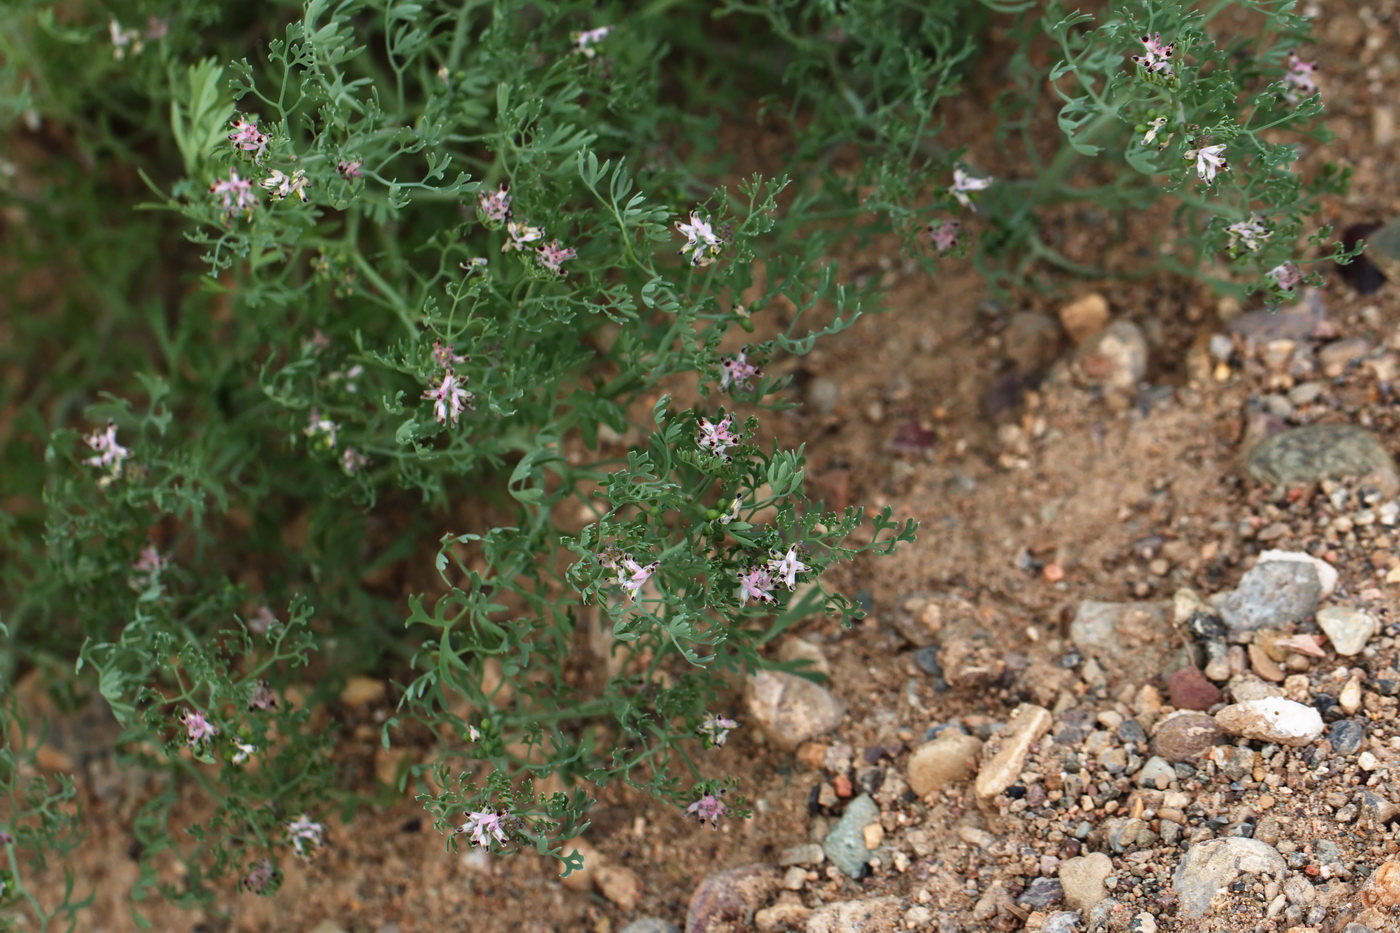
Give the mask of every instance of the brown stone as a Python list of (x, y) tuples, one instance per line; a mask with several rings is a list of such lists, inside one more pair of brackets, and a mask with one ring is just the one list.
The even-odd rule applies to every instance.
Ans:
[(1157, 727), (1152, 738), (1152, 753), (1170, 762), (1185, 762), (1199, 758), (1216, 745), (1225, 741), (1225, 737), (1211, 716), (1195, 711), (1180, 711), (1164, 719)]
[(1180, 669), (1172, 673), (1168, 678), (1167, 684), (1170, 701), (1174, 707), (1184, 710), (1204, 711), (1223, 701), (1223, 693), (1197, 668), (1192, 666)]
[(759, 863), (731, 869), (712, 875), (701, 882), (692, 895), (689, 905), (685, 928), (686, 933), (740, 933), (753, 929), (755, 910), (768, 902), (777, 889), (779, 874), (775, 867)]

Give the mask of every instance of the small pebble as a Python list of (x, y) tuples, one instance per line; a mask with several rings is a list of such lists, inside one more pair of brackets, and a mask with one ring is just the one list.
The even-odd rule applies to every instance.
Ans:
[(1349, 657), (1359, 654), (1378, 629), (1377, 621), (1364, 611), (1347, 607), (1330, 606), (1319, 610), (1316, 616), (1318, 624), (1327, 636), (1338, 655)]
[(1215, 723), (1225, 733), (1256, 740), (1274, 742), (1286, 745), (1299, 746), (1310, 744), (1323, 733), (1323, 719), (1316, 709), (1293, 701), (1274, 697), (1226, 706), (1215, 715)]

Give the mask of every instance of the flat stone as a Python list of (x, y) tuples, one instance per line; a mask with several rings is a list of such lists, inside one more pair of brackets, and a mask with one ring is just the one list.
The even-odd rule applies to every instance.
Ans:
[(1366, 243), (1365, 257), (1392, 283), (1400, 283), (1400, 218), (1394, 218), (1378, 230), (1365, 237)]
[(902, 598), (889, 615), (894, 628), (917, 649), (935, 645), (944, 627), (953, 620), (964, 618), (978, 619), (977, 608), (968, 601), (955, 595), (917, 592)]
[(1144, 667), (1160, 670), (1167, 668), (1180, 641), (1171, 623), (1172, 604), (1168, 602), (1129, 602), (1119, 603), (1084, 601), (1078, 607), (1069, 629), (1070, 639), (1081, 654), (1094, 660), (1113, 677), (1138, 676)]
[(824, 859), (824, 852), (820, 844), (814, 843), (809, 843), (791, 847), (784, 851), (779, 861), (780, 866), (803, 866), (820, 864)]
[(1152, 753), (1170, 762), (1187, 762), (1195, 760), (1206, 754), (1212, 748), (1226, 739), (1212, 717), (1204, 713), (1192, 711), (1180, 711), (1169, 716), (1159, 722), (1154, 732), (1151, 745)]
[(1058, 878), (1038, 877), (1031, 881), (1025, 890), (1016, 899), (1018, 903), (1036, 910), (1043, 909), (1064, 899), (1064, 891), (1062, 883)]
[(1165, 790), (1176, 780), (1175, 770), (1167, 760), (1160, 756), (1154, 755), (1148, 759), (1135, 778), (1137, 785), (1144, 787)]
[(1030, 704), (1021, 704), (1014, 711), (1007, 725), (983, 750), (984, 759), (975, 782), (977, 796), (984, 799), (996, 796), (1018, 780), (1032, 745), (1050, 729), (1053, 719), (1048, 709)]
[(923, 797), (940, 789), (949, 783), (968, 779), (977, 769), (977, 758), (984, 744), (977, 737), (961, 733), (953, 729), (945, 729), (931, 741), (921, 746), (911, 755), (907, 768), (907, 775), (910, 788), (918, 797)]
[(863, 877), (871, 856), (865, 840), (865, 827), (878, 822), (880, 814), (879, 808), (868, 794), (861, 794), (850, 801), (841, 817), (828, 833), (821, 845), (827, 858), (849, 877), (856, 879)]
[(1266, 874), (1281, 879), (1287, 872), (1287, 864), (1277, 850), (1262, 841), (1240, 837), (1229, 837), (1198, 843), (1189, 849), (1174, 873), (1173, 884), (1177, 897), (1179, 915), (1196, 921), (1207, 915), (1217, 894), (1225, 890), (1242, 874)]
[(1023, 373), (1043, 373), (1058, 356), (1063, 337), (1059, 325), (1049, 316), (1035, 312), (1023, 311), (1012, 315), (1002, 336), (1003, 353)]
[(628, 924), (617, 932), (619, 933), (680, 933), (679, 929), (673, 924), (661, 918), (640, 918)]
[(838, 902), (822, 906), (813, 911), (807, 920), (806, 933), (881, 933), (896, 929), (905, 903), (896, 895), (871, 899)]
[(1317, 611), (1317, 622), (1327, 636), (1338, 655), (1345, 656), (1354, 656), (1360, 653), (1367, 643), (1376, 633), (1378, 629), (1377, 621), (1366, 612), (1349, 607), (1331, 606)]
[(1252, 632), (1262, 628), (1282, 629), (1308, 619), (1315, 612), (1320, 597), (1321, 587), (1316, 569), (1309, 564), (1295, 561), (1271, 561), (1257, 564), (1244, 575), (1235, 589), (1219, 600), (1218, 609), (1234, 640), (1244, 643)]
[(752, 864), (717, 873), (706, 878), (693, 892), (689, 905), (685, 929), (686, 933), (745, 933), (752, 928), (755, 910), (768, 902), (776, 891), (779, 878), (778, 869), (764, 864)]
[(776, 746), (789, 750), (794, 749), (803, 742), (836, 729), (845, 716), (845, 705), (824, 687), (795, 675), (773, 671), (759, 671), (746, 681), (745, 700), (751, 717)]
[(1074, 910), (1086, 913), (1110, 894), (1104, 882), (1113, 874), (1113, 865), (1108, 855), (1096, 852), (1064, 860), (1059, 866), (1058, 873), (1066, 904)]
[(1357, 478), (1377, 488), (1383, 496), (1393, 496), (1400, 492), (1400, 473), (1394, 460), (1374, 433), (1357, 425), (1345, 424), (1318, 424), (1287, 429), (1264, 439), (1248, 454), (1246, 472), (1256, 482), (1279, 486), (1306, 486), (1324, 479)]
[(1342, 719), (1331, 724), (1327, 731), (1327, 738), (1335, 754), (1349, 756), (1356, 754), (1361, 748), (1365, 740), (1366, 732), (1364, 721), (1356, 719)]
[(1318, 739), (1323, 732), (1324, 726), (1320, 713), (1312, 707), (1279, 696), (1230, 705), (1216, 713), (1215, 722), (1224, 733), (1250, 739), (1294, 746), (1305, 746)]

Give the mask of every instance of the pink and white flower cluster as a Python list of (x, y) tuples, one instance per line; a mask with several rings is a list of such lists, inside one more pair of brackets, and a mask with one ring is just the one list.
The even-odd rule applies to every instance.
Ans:
[(936, 221), (929, 224), (926, 231), (931, 243), (940, 255), (944, 254), (957, 247), (960, 224), (957, 220), (950, 219), (942, 221)]
[(218, 179), (210, 185), (210, 193), (216, 196), (225, 214), (225, 222), (231, 223), (234, 217), (241, 213), (246, 217), (250, 217), (258, 202), (254, 193), (251, 180), (241, 178), (236, 170), (231, 170), (228, 179)]
[(1218, 144), (1189, 150), (1183, 156), (1188, 160), (1195, 160), (1198, 178), (1209, 185), (1213, 184), (1218, 172), (1228, 171), (1228, 164), (1223, 154), (1226, 148), (1225, 144)]
[(456, 829), (457, 834), (470, 834), (470, 841), (473, 846), (489, 847), (492, 841), (502, 844), (509, 840), (503, 821), (507, 814), (503, 811), (467, 811), (467, 821)]
[(1303, 280), (1302, 273), (1294, 262), (1285, 262), (1269, 270), (1266, 274), (1280, 289), (1286, 292), (1292, 292)]
[(256, 121), (236, 118), (230, 122), (234, 132), (228, 134), (227, 139), (233, 144), (235, 149), (250, 157), (254, 163), (261, 163), (266, 154), (270, 136), (260, 131)]
[(780, 582), (789, 591), (795, 590), (797, 574), (811, 571), (811, 567), (800, 560), (797, 546), (793, 544), (783, 556), (771, 558), (762, 565), (752, 567), (739, 573), (741, 605), (746, 605), (750, 598), (771, 605), (777, 601), (772, 592)]
[(706, 793), (687, 807), (687, 813), (695, 817), (702, 823), (707, 823), (713, 828), (717, 829), (719, 820), (724, 817), (728, 809), (719, 796), (725, 792), (721, 790), (717, 792)]
[(446, 425), (449, 421), (455, 425), (463, 411), (473, 407), (474, 396), (462, 386), (466, 379), (455, 374), (454, 363), (466, 361), (464, 357), (456, 353), (452, 347), (443, 345), (440, 341), (435, 341), (432, 353), (435, 362), (444, 369), (441, 382), (428, 388), (421, 398), (434, 400), (435, 418), (440, 424)]
[(1295, 51), (1290, 51), (1286, 72), (1283, 78), (1285, 89), (1283, 95), (1286, 101), (1295, 106), (1303, 100), (1318, 94), (1320, 90), (1316, 77), (1318, 66), (1315, 62), (1307, 62), (1300, 59)]
[(1227, 249), (1234, 253), (1241, 246), (1246, 250), (1251, 252), (1258, 251), (1273, 233), (1265, 226), (1257, 215), (1252, 215), (1246, 220), (1232, 224), (1226, 227), (1229, 238)]
[(692, 267), (704, 267), (714, 263), (723, 248), (723, 241), (714, 231), (709, 218), (702, 218), (697, 211), (691, 211), (689, 224), (676, 220), (675, 227), (688, 241), (678, 252), (683, 256), (689, 253), (689, 262)]
[(598, 558), (602, 565), (616, 573), (615, 581), (634, 602), (638, 601), (640, 591), (659, 567), (659, 561), (654, 561), (645, 565), (640, 564), (630, 553), (622, 552), (610, 546)]
[(753, 390), (753, 380), (761, 377), (762, 373), (761, 369), (748, 361), (745, 350), (734, 355), (722, 358), (720, 365), (721, 371), (719, 386), (722, 391), (731, 391), (735, 388), (746, 390)]
[(325, 827), (321, 824), (310, 820), (304, 813), (299, 819), (288, 822), (286, 828), (290, 841), (298, 856), (307, 857), (307, 846), (318, 847), (324, 844)]
[(974, 177), (961, 168), (955, 168), (954, 173), (954, 183), (948, 190), (963, 208), (977, 210), (970, 196), (971, 193), (987, 189), (993, 183), (994, 178), (990, 176), (983, 178)]
[(117, 429), (114, 422), (109, 420), (105, 430), (91, 432), (84, 440), (90, 448), (97, 452), (95, 456), (86, 458), (83, 462), (88, 465), (99, 467), (107, 471), (108, 475), (101, 480), (104, 485), (122, 474), (123, 464), (130, 456), (130, 451), (117, 442), (116, 437)]
[(192, 748), (211, 741), (220, 731), (216, 726), (212, 724), (202, 712), (188, 709), (181, 714), (179, 719), (186, 729), (187, 734), (186, 739), (188, 745)]
[(715, 716), (708, 716), (696, 730), (705, 741), (706, 746), (710, 748), (723, 748), (730, 731), (738, 727), (737, 721), (719, 715)]
[(148, 589), (158, 579), (159, 575), (168, 564), (167, 559), (152, 545), (148, 545), (139, 552), (138, 560), (132, 563), (133, 574), (128, 580), (130, 587), (138, 592)]
[[(510, 206), (511, 199), (506, 185), (502, 185), (494, 194), (484, 192), (478, 195), (478, 216), (490, 227), (496, 227), (504, 220), (507, 238), (500, 252), (507, 253), (514, 250), (522, 252), (533, 251), (541, 267), (561, 277), (567, 274), (561, 265), (566, 261), (577, 257), (574, 247), (566, 247), (557, 239), (544, 243), (545, 232), (543, 228), (517, 222), (512, 218)], [(472, 260), (472, 267), (464, 266), (468, 272), (477, 265), (484, 265), (485, 261)]]
[(1174, 74), (1173, 69), (1169, 61), (1175, 49), (1175, 43), (1163, 43), (1160, 33), (1149, 36), (1141, 36), (1140, 41), (1144, 47), (1144, 54), (1131, 56), (1133, 61), (1149, 73), (1158, 73), (1170, 76)]
[(731, 459), (728, 451), (739, 443), (741, 437), (733, 431), (734, 417), (731, 413), (716, 423), (702, 418), (699, 424), (699, 433), (696, 441), (700, 447), (727, 461)]
[(590, 59), (596, 56), (597, 52), (596, 46), (613, 30), (613, 26), (602, 26), (591, 30), (571, 32), (571, 41), (575, 47), (573, 52)]

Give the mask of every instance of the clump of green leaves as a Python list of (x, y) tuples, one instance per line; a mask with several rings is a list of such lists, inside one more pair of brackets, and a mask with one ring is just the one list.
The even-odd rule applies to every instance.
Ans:
[[(209, 903), (216, 884), (263, 893), (330, 838), (323, 818), (359, 800), (338, 787), (337, 756), (347, 737), (320, 717), (352, 672), (392, 677), (397, 707), (377, 725), (385, 745), (431, 747), (395, 773), (452, 835), (500, 852), (532, 847), (572, 869), (596, 788), (622, 781), (709, 823), (748, 812), (720, 754), (734, 679), (772, 665), (765, 648), (781, 633), (817, 614), (849, 622), (860, 610), (830, 584), (830, 567), (914, 540), (913, 524), (810, 500), (803, 453), (772, 441), (763, 413), (784, 408), (787, 381), (762, 369), (848, 327), (878, 296), (849, 286), (831, 256), (893, 230), (928, 264), (970, 251), (994, 283), (1011, 288), (1080, 267), (1053, 248), (1046, 221), (1066, 205), (1091, 204), (1121, 219), (1153, 209), (1173, 219), (1168, 267), (1228, 289), (1287, 292), (1306, 218), (1344, 176), (1300, 180), (1288, 131), (1312, 139), (1320, 105), (1294, 52), (1308, 26), (1287, 3), (1216, 4), (1207, 14), (1168, 0), (1116, 3), (1098, 20), (1035, 4), (965, 0), (616, 5), (312, 0), (303, 4), (117, 3), (60, 20), (36, 0), (0, 11), (2, 118), (14, 136), (44, 140), (1, 183), (18, 265), (1, 270), (18, 296), (28, 269), (61, 268), (65, 276), (16, 322), (0, 393), (3, 497), (16, 506), (0, 520), (9, 633), (0, 667), (6, 686), (34, 665), (75, 667), (113, 711), (123, 761), (165, 776), (135, 825), (146, 855), (140, 889), (183, 903)], [(943, 126), (942, 104), (975, 79), (978, 57), (1008, 43), (1014, 85), (997, 105), (1003, 133), (1027, 140), (1026, 166), (997, 173)], [(36, 857), (67, 844), (50, 789), (23, 795), (19, 768), (3, 769), (0, 784), (13, 798), (6, 891), (28, 892), (14, 846)], [(792, 136), (788, 162), (741, 177), (719, 139), (758, 101)], [(1212, 41), (1212, 16), (1246, 5), (1265, 23), (1257, 37)], [(181, 791), (203, 796), (209, 816), (172, 832), (169, 818)], [(1061, 148), (1047, 155), (1035, 131), (1058, 96)], [(46, 922), (77, 902), (49, 909), (25, 894), (7, 903)], [(185, 865), (178, 889), (154, 871), (157, 854)]]

